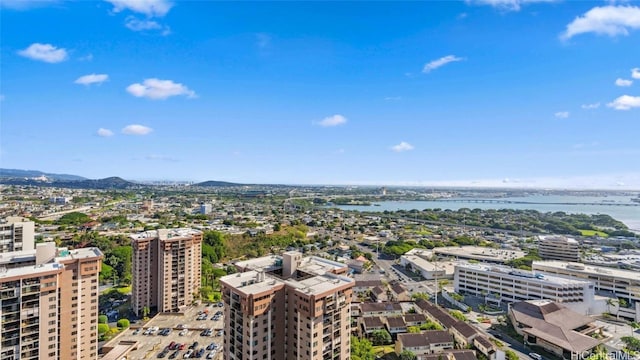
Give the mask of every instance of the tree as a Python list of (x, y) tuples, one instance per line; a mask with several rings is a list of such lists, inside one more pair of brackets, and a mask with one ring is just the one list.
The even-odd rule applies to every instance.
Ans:
[(119, 319), (117, 322), (117, 327), (121, 329), (124, 329), (129, 328), (130, 324), (129, 320), (127, 319)]
[(420, 333), (421, 331), (420, 327), (418, 326), (408, 326), (407, 328), (407, 332), (410, 333)]
[(519, 360), (519, 358), (517, 354), (514, 351), (510, 350), (505, 350), (506, 359), (509, 360)]
[(392, 339), (391, 336), (388, 331), (384, 330), (376, 330), (371, 334), (372, 342), (375, 345), (385, 345), (391, 343)]
[(98, 323), (101, 324), (107, 324), (108, 322), (108, 317), (105, 315), (99, 315), (98, 318)]
[(408, 350), (403, 350), (399, 355), (399, 359), (402, 360), (417, 360), (417, 355), (412, 352)]
[(150, 312), (150, 310), (148, 306), (144, 306), (142, 310), (142, 312), (143, 318), (147, 318)]
[(103, 335), (109, 332), (109, 328), (108, 324), (99, 323), (98, 326), (98, 333), (99, 335)]
[(352, 336), (350, 345), (351, 349), (351, 358), (354, 360), (374, 360), (375, 356), (372, 345), (370, 341), (366, 339), (359, 339), (358, 337)]
[(465, 315), (459, 310), (450, 310), (449, 312), (451, 316), (452, 316), (458, 320), (462, 321), (466, 321), (467, 320)]

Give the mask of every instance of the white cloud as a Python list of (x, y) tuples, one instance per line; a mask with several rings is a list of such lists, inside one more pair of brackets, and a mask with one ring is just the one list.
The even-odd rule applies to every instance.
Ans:
[(432, 61), (424, 65), (423, 69), (423, 73), (427, 73), (440, 67), (452, 62), (455, 62), (464, 60), (463, 58), (457, 57), (453, 55), (449, 55)]
[(628, 87), (632, 85), (633, 81), (631, 80), (624, 79), (618, 78), (617, 80), (616, 78), (615, 85), (617, 86), (624, 87)]
[(99, 128), (97, 132), (97, 135), (101, 137), (109, 137), (114, 135), (113, 131), (112, 131), (108, 129), (103, 128)]
[(567, 111), (560, 111), (562, 112), (557, 112), (553, 115), (557, 118), (561, 119), (565, 119), (569, 117), (570, 115), (571, 114)]
[(155, 100), (166, 99), (172, 96), (178, 96), (183, 95), (192, 98), (196, 97), (196, 93), (182, 84), (173, 82), (172, 80), (162, 80), (155, 78), (148, 79), (145, 79), (142, 84), (136, 83), (129, 85), (126, 89), (131, 95), (138, 97), (144, 97)]
[(559, 0), (466, 0), (467, 4), (489, 5), (502, 10), (513, 11), (519, 11), (522, 5), (533, 3), (548, 3), (557, 1)]
[(89, 74), (80, 77), (74, 81), (74, 83), (84, 85), (99, 84), (103, 82), (108, 80), (108, 75), (106, 74)]
[(130, 124), (132, 125), (128, 125), (122, 129), (122, 133), (128, 135), (146, 135), (152, 132), (153, 130), (152, 128), (145, 126), (137, 124)]
[(19, 55), (32, 59), (46, 62), (51, 63), (58, 63), (67, 60), (67, 51), (63, 48), (58, 48), (50, 44), (33, 43), (27, 48), (18, 52)]
[(347, 122), (347, 118), (342, 115), (338, 114), (337, 114), (330, 116), (323, 119), (317, 122), (318, 125), (324, 127), (332, 127), (342, 125), (346, 123)]
[(156, 30), (161, 31), (161, 35), (167, 35), (171, 32), (169, 27), (161, 24), (156, 21), (147, 19), (141, 20), (132, 16), (128, 16), (125, 21), (125, 26), (133, 31), (152, 31)]
[(634, 68), (630, 71), (632, 72), (631, 77), (635, 79), (640, 79), (640, 68)]
[(117, 13), (126, 9), (135, 12), (144, 14), (150, 17), (161, 17), (167, 14), (173, 5), (172, 2), (165, 0), (105, 0), (114, 6), (113, 11)]
[(409, 151), (414, 149), (414, 146), (406, 142), (403, 141), (398, 144), (391, 147), (391, 150), (396, 152), (400, 152)]
[(597, 103), (585, 104), (581, 105), (581, 108), (584, 109), (590, 110), (591, 109), (596, 109), (600, 107), (600, 103), (599, 102), (595, 102)]
[(571, 23), (567, 25), (566, 30), (561, 36), (562, 39), (569, 39), (574, 36), (579, 34), (588, 33), (604, 34), (612, 37), (619, 35), (628, 35), (630, 29), (636, 29), (640, 28), (640, 8), (635, 6), (605, 6), (601, 7), (594, 7), (583, 15), (574, 19)]
[(607, 104), (607, 106), (615, 109), (616, 110), (629, 110), (632, 108), (636, 108), (640, 107), (640, 96), (634, 96), (624, 95), (617, 98), (610, 103)]

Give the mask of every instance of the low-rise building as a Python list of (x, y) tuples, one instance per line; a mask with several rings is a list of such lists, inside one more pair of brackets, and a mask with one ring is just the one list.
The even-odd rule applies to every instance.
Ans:
[(479, 335), (478, 331), (470, 325), (463, 321), (459, 321), (448, 329), (451, 334), (454, 338), (456, 344), (456, 348), (463, 349), (467, 348), (473, 344), (473, 340)]
[(403, 317), (401, 316), (394, 316), (392, 317), (386, 317), (385, 320), (386, 326), (389, 333), (393, 336), (402, 333), (406, 333), (407, 331), (407, 326), (405, 321)]
[(421, 333), (416, 333), (398, 334), (395, 346), (396, 353), (400, 354), (405, 350), (411, 351), (418, 357), (428, 354), (440, 353), (449, 349), (453, 349), (454, 345), (453, 337), (446, 331), (438, 330), (434, 330)]
[(508, 315), (516, 332), (524, 337), (525, 344), (534, 347), (539, 347), (560, 357), (567, 359), (574, 359), (576, 354), (583, 356), (591, 351), (601, 342), (590, 335), (601, 332), (601, 328), (594, 323), (592, 318), (577, 313), (558, 303), (547, 300), (534, 300), (510, 304)]

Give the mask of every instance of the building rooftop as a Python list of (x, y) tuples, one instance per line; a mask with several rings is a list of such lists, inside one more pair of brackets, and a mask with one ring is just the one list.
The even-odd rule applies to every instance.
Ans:
[(35, 261), (36, 251), (35, 249), (33, 250), (28, 250), (0, 253), (0, 265), (12, 263), (21, 262)]
[(319, 295), (333, 290), (344, 285), (353, 284), (354, 280), (348, 277), (329, 274), (324, 274), (300, 280), (289, 279), (285, 281), (285, 283), (301, 292), (311, 295)]
[(541, 241), (558, 242), (562, 242), (570, 244), (578, 244), (578, 241), (573, 238), (571, 238), (561, 235), (539, 235), (538, 238)]
[(450, 256), (460, 258), (472, 259), (481, 261), (492, 262), (506, 262), (510, 260), (520, 258), (527, 254), (523, 251), (517, 250), (497, 249), (475, 246), (464, 246), (460, 247), (450, 247), (434, 248), (433, 252), (440, 256)]
[(577, 331), (575, 329), (589, 328), (589, 324), (593, 322), (591, 318), (575, 312), (557, 303), (546, 300), (535, 300), (516, 303), (511, 306), (510, 310), (516, 322), (524, 326), (523, 331), (564, 349), (578, 353), (589, 350), (598, 345), (600, 341)]
[(100, 257), (104, 254), (96, 247), (91, 247), (89, 248), (83, 248), (71, 250), (64, 248), (59, 248), (57, 255), (56, 260), (61, 261), (71, 259), (75, 260), (96, 257)]
[(538, 282), (546, 284), (567, 285), (579, 285), (590, 284), (590, 282), (585, 280), (572, 279), (550, 275), (534, 271), (529, 271), (500, 266), (484, 264), (477, 264), (461, 263), (455, 266), (458, 268), (471, 269), (480, 271), (484, 271), (496, 273), (501, 273), (508, 276), (520, 277), (530, 282)]
[(635, 271), (618, 269), (598, 266), (588, 265), (581, 263), (576, 263), (561, 261), (534, 261), (532, 265), (532, 269), (536, 270), (536, 265), (568, 270), (574, 272), (603, 276), (615, 277), (634, 281), (638, 282), (638, 273)]
[(262, 272), (252, 270), (247, 272), (237, 273), (222, 277), (221, 281), (228, 284), (246, 295), (259, 294), (274, 288), (285, 283), (283, 281), (275, 277), (267, 276)]
[(21, 277), (26, 275), (30, 275), (35, 278), (39, 273), (43, 273), (55, 271), (60, 271), (64, 269), (64, 265), (57, 263), (46, 263), (48, 264), (35, 265), (23, 266), (14, 268), (6, 269), (0, 269), (0, 280), (4, 278)]
[(131, 239), (136, 240), (149, 239), (158, 238), (162, 240), (170, 239), (176, 237), (190, 237), (194, 235), (202, 234), (202, 232), (198, 230), (190, 228), (178, 228), (174, 229), (166, 229), (152, 230), (146, 231), (130, 235)]

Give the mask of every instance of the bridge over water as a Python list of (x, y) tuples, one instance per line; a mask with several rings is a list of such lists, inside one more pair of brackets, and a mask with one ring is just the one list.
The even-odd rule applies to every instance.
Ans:
[(615, 206), (638, 207), (640, 206), (640, 203), (631, 203), (599, 202), (544, 202), (522, 201), (507, 200), (495, 199), (438, 199), (436, 200), (426, 200), (429, 201), (448, 202), (457, 203), (483, 203), (506, 204), (514, 204), (537, 205), (559, 205), (582, 206)]

